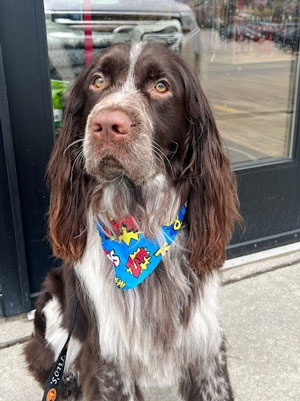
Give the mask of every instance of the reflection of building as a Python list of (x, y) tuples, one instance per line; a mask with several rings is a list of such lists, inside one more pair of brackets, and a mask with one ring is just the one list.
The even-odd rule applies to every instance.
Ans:
[(190, 2), (195, 12), (199, 26), (203, 28), (213, 28), (216, 26), (217, 20), (224, 24), (231, 24), (239, 20), (239, 23), (258, 22), (271, 22), (276, 23), (295, 22), (299, 22), (299, 6), (297, 0), (284, 1), (282, 0), (201, 0), (198, 2)]

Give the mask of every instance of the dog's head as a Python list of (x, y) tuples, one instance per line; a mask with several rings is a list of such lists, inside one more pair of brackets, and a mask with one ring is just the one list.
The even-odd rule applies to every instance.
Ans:
[[(236, 205), (236, 188), (229, 162), (222, 149), (219, 135), (209, 105), (198, 81), (180, 57), (160, 44), (141, 43), (116, 45), (103, 51), (80, 75), (74, 83), (65, 113), (63, 126), (49, 164), (48, 173), (51, 186), (50, 229), (54, 251), (57, 256), (74, 262), (82, 256), (86, 240), (86, 212), (95, 200), (99, 201), (104, 189), (112, 185), (116, 189), (123, 179), (135, 195), (128, 201), (127, 197), (123, 202), (139, 204), (139, 210), (143, 209), (143, 187), (149, 192), (149, 183), (159, 180), (165, 184), (159, 190), (175, 193), (179, 204), (188, 201), (187, 219), (189, 234), (188, 246), (191, 252), (191, 265), (197, 270), (207, 270), (222, 265), (224, 258), (224, 250), (231, 234), (233, 222), (237, 216)], [(126, 211), (132, 212), (135, 208), (127, 205)]]

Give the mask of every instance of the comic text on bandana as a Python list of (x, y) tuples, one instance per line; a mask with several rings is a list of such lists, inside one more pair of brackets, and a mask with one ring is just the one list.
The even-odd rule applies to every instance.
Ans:
[(133, 217), (123, 218), (121, 221), (111, 220), (114, 230), (114, 234), (99, 222), (96, 226), (100, 236), (102, 247), (107, 257), (114, 267), (115, 275), (115, 282), (117, 287), (124, 290), (134, 288), (149, 276), (159, 264), (170, 248), (178, 232), (181, 228), (186, 209), (184, 205), (174, 220), (167, 226), (161, 227), (161, 232), (165, 240), (159, 244), (155, 239), (147, 239), (135, 224)]

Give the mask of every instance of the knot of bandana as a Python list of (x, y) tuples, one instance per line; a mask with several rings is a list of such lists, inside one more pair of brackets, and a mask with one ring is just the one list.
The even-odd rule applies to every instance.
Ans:
[(112, 263), (115, 271), (115, 281), (118, 288), (125, 290), (134, 288), (153, 272), (164, 256), (169, 250), (181, 226), (186, 210), (185, 204), (180, 210), (177, 216), (170, 225), (161, 227), (163, 241), (160, 246), (157, 241), (153, 239), (147, 239), (141, 231), (139, 231), (131, 217), (125, 218), (120, 221), (113, 220), (112, 223), (117, 235), (115, 236), (99, 221), (96, 225), (104, 252)]

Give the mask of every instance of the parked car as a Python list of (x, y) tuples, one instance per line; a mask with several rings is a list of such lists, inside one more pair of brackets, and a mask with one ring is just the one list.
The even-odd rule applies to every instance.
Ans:
[(92, 41), (94, 52), (99, 51), (114, 43), (136, 40), (153, 40), (163, 42), (174, 51), (180, 52), (193, 68), (198, 68), (200, 49), (200, 31), (191, 8), (185, 4), (172, 0), (139, 0), (135, 1), (127, 0), (91, 0), (91, 17), (90, 26), (92, 34), (85, 32), (85, 26), (83, 0), (44, 0), (46, 19), (49, 56), (51, 68), (51, 78), (72, 81), (85, 63), (85, 44), (87, 39)]

